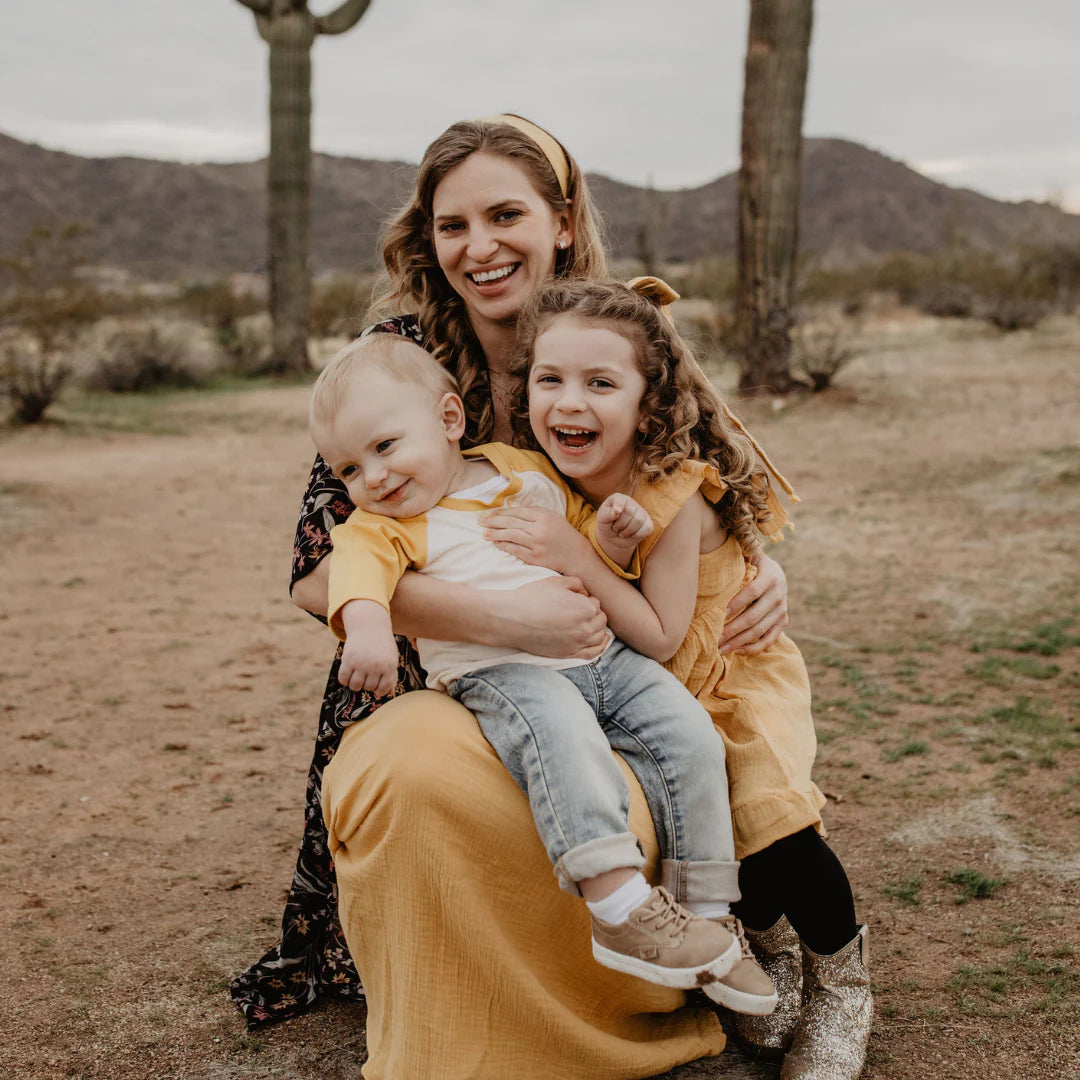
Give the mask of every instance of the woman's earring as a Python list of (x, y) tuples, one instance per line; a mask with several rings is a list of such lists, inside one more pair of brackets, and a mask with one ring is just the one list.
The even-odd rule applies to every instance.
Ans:
[(560, 240), (557, 244), (558, 250), (565, 250), (568, 245), (566, 240)]

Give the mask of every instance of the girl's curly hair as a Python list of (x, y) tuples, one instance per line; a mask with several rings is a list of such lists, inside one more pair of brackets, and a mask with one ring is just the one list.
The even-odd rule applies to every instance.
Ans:
[(383, 231), (382, 252), (389, 279), (388, 287), (373, 301), (368, 317), (389, 310), (416, 312), (428, 350), (451, 371), (460, 385), (467, 418), (465, 441), (470, 446), (491, 440), (494, 422), (486, 357), (472, 329), (462, 298), (452, 289), (438, 264), (434, 248), (432, 227), (434, 191), (449, 172), (477, 151), (508, 158), (523, 168), (538, 192), (556, 213), (569, 215), (575, 240), (567, 249), (555, 252), (554, 277), (559, 278), (602, 278), (606, 273), (605, 253), (599, 222), (583, 172), (568, 153), (569, 175), (565, 199), (551, 164), (535, 142), (512, 125), (485, 120), (457, 122), (435, 139), (423, 154), (412, 197)]
[(750, 439), (731, 418), (718, 394), (665, 314), (655, 302), (619, 283), (588, 281), (554, 281), (541, 288), (519, 318), (517, 344), (510, 370), (518, 381), (512, 418), (517, 444), (539, 449), (529, 423), (527, 382), (536, 340), (558, 315), (569, 315), (603, 325), (631, 342), (647, 387), (640, 406), (643, 424), (636, 434), (635, 473), (647, 483), (672, 473), (687, 459), (702, 460), (716, 468), (728, 489), (715, 508), (722, 523), (736, 538), (748, 558), (761, 550), (760, 528), (773, 517), (768, 505), (769, 476)]

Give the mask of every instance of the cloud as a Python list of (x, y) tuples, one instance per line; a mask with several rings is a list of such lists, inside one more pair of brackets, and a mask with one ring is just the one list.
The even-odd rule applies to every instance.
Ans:
[(994, 192), (996, 197), (1018, 200), (1027, 199), (1052, 202), (1074, 212), (1080, 211), (1080, 186), (1072, 181), (1080, 172), (1080, 147), (1055, 146), (1038, 150), (923, 158), (912, 162), (912, 167), (926, 175), (952, 185)]
[(16, 137), (79, 154), (96, 157), (127, 155), (190, 162), (255, 159), (266, 154), (267, 134), (265, 130), (234, 130), (190, 124), (177, 124), (145, 120), (124, 120), (93, 122), (66, 122), (38, 119), (28, 130), (20, 131), (21, 124), (5, 125), (7, 132)]

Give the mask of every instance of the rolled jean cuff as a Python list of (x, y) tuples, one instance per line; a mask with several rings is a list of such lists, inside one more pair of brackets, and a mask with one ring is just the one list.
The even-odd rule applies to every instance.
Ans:
[(670, 860), (664, 859), (661, 868), (661, 883), (678, 902), (723, 901), (733, 903), (742, 898), (738, 883), (739, 861), (702, 861)]
[(577, 882), (617, 868), (628, 867), (639, 869), (645, 865), (646, 860), (637, 837), (633, 833), (626, 832), (596, 838), (579, 845), (566, 852), (555, 865), (554, 872), (561, 889), (575, 896), (581, 895)]

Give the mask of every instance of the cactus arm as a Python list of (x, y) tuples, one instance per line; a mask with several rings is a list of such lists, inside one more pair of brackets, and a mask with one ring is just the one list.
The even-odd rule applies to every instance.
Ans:
[[(317, 34), (333, 35), (343, 33), (355, 25), (365, 13), (370, 4), (371, 0), (345, 0), (338, 7), (329, 13), (315, 18), (315, 30)], [(239, 0), (247, 4), (250, 0)]]
[(267, 16), (271, 14), (273, 5), (272, 0), (239, 0), (237, 1), (251, 10), (257, 15)]

